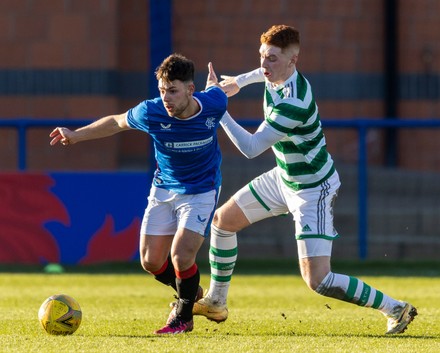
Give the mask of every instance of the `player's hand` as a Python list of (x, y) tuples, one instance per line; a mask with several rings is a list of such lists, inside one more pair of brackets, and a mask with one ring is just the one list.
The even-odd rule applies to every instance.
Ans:
[(208, 87), (215, 86), (220, 87), (219, 82), (218, 84), (218, 79), (214, 70), (213, 66), (211, 62), (209, 62), (208, 65), (208, 74), (207, 81), (205, 89), (210, 88)]
[(240, 91), (240, 89), (236, 82), (236, 78), (233, 76), (220, 75), (222, 76), (220, 77), (224, 80), (219, 83), (221, 87), (228, 97), (230, 97), (236, 94)]
[(71, 137), (73, 133), (70, 129), (63, 127), (57, 127), (50, 133), (49, 137), (53, 138), (50, 142), (51, 147), (52, 146), (59, 142), (63, 145), (66, 146), (74, 143)]

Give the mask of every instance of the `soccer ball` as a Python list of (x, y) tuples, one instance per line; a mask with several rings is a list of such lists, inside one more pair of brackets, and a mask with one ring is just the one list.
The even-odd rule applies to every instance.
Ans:
[(82, 311), (77, 301), (68, 295), (58, 294), (59, 295), (54, 295), (46, 299), (41, 306), (38, 313), (38, 318), (44, 330), (51, 335), (69, 335), (74, 333), (80, 325), (82, 317)]

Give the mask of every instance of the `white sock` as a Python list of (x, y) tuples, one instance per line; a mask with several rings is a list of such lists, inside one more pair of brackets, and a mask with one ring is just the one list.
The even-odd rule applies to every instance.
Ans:
[(386, 295), (355, 277), (351, 277), (346, 275), (329, 272), (316, 290), (316, 292), (322, 295), (349, 302), (360, 306), (371, 307), (377, 309), (386, 315), (390, 314), (395, 306), (401, 306), (400, 302)]
[(210, 262), (211, 274), (210, 287), (206, 296), (209, 297), (212, 303), (218, 305), (226, 305), (227, 297), (231, 279), (237, 257), (237, 238), (236, 233), (222, 230), (211, 224), (211, 232), (209, 258)]

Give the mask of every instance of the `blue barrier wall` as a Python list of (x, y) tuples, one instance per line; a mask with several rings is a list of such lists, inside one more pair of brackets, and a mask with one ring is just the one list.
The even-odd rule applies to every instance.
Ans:
[(53, 173), (45, 174), (10, 173), (0, 175), (0, 263), (43, 264), (53, 262), (65, 264), (84, 264), (119, 261), (131, 261), (138, 258), (139, 239), (139, 230), (151, 182), (151, 176), (145, 173)]

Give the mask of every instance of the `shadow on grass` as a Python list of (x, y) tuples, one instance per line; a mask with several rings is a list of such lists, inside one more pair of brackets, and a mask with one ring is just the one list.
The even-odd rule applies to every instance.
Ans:
[[(408, 340), (423, 340), (438, 339), (438, 336), (426, 335), (412, 335), (402, 334), (390, 335), (368, 334), (333, 333), (311, 333), (281, 332), (274, 333), (268, 332), (263, 334), (261, 333), (246, 332), (246, 334), (227, 331), (223, 333), (219, 332), (209, 332), (201, 333), (193, 331), (193, 332), (181, 334), (188, 338), (202, 338), (213, 337), (213, 333), (215, 336), (236, 337), (314, 337), (318, 338), (323, 337), (330, 338), (328, 337), (339, 338), (370, 338), (387, 340), (391, 339)], [(176, 337), (176, 335), (156, 335), (153, 333), (147, 333), (144, 335), (110, 334), (98, 335), (102, 337), (112, 337), (140, 339), (147, 339), (154, 340), (172, 337)], [(88, 337), (85, 335), (81, 335), (79, 336)]]

